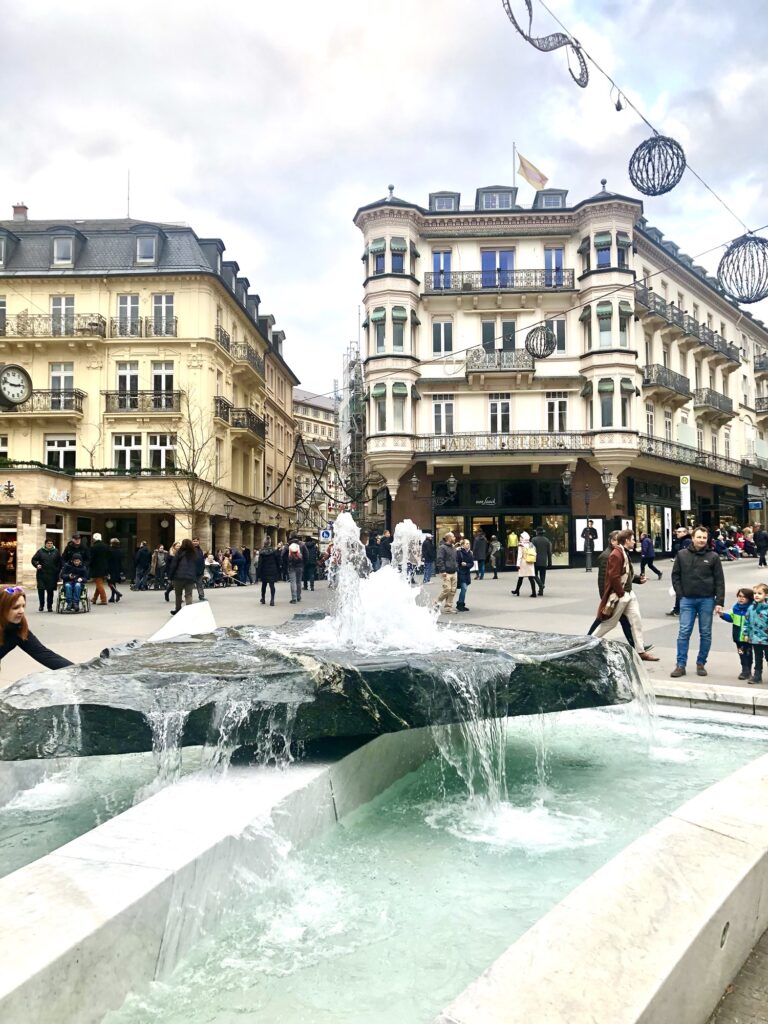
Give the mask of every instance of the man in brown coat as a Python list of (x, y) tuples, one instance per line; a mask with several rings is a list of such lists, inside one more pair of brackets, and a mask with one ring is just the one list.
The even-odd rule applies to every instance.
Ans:
[[(629, 554), (635, 547), (634, 533), (629, 530), (621, 530), (617, 537), (617, 543), (608, 559), (606, 567), (606, 581), (597, 616), (603, 619), (594, 634), (601, 638), (617, 625), (623, 614), (629, 622), (638, 656), (645, 661), (658, 661), (659, 659), (645, 649), (639, 606), (636, 596), (631, 589), (635, 577)], [(645, 582), (644, 576), (637, 577), (638, 584)]]

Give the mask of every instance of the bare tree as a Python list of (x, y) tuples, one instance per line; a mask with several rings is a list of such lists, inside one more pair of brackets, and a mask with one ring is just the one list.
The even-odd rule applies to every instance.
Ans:
[(89, 462), (89, 468), (92, 470), (103, 467), (97, 467), (95, 457), (97, 450), (101, 448), (103, 437), (103, 426), (101, 422), (98, 423), (90, 423), (85, 426), (96, 428), (96, 432), (95, 440), (91, 434), (93, 444), (86, 444), (84, 440), (80, 439), (80, 445), (87, 455)]
[(182, 421), (176, 435), (175, 462), (176, 473), (172, 479), (179, 506), (187, 521), (184, 526), (192, 536), (198, 528), (200, 518), (209, 513), (215, 497), (215, 486), (218, 481), (217, 476), (220, 469), (216, 464), (215, 447), (215, 434), (210, 422), (199, 405), (194, 405), (188, 393), (182, 391), (181, 398)]

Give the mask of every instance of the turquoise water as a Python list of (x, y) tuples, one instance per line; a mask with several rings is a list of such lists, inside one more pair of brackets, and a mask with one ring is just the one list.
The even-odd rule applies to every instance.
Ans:
[(218, 933), (199, 945), (166, 982), (152, 984), (146, 993), (130, 995), (121, 1009), (106, 1016), (108, 1024), (249, 1024), (268, 1021), (290, 1024), (426, 1024), (514, 940), (602, 864), (687, 799), (765, 751), (768, 733), (756, 720), (732, 716), (660, 717), (651, 728), (629, 706), (507, 721), (506, 752), (507, 798), (492, 805), (480, 793), (470, 798), (460, 776), (440, 758), (434, 758), (350, 816), (321, 840), (298, 853), (277, 842), (279, 866), (268, 880), (243, 870), (236, 881), (236, 897)]

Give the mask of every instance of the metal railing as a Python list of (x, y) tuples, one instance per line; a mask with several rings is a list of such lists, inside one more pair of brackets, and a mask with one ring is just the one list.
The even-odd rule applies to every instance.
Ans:
[(768, 413), (768, 397), (757, 397), (755, 404), (755, 409), (756, 413), (760, 414), (764, 414)]
[(643, 386), (649, 386), (656, 385), (665, 387), (683, 396), (691, 397), (690, 379), (660, 364), (649, 364), (643, 367)]
[(3, 410), (4, 414), (35, 414), (47, 412), (83, 413), (83, 401), (87, 397), (86, 393), (78, 389), (53, 390), (35, 391), (28, 400), (18, 405)]
[(141, 337), (143, 333), (143, 323), (140, 317), (135, 317), (120, 316), (110, 318), (110, 337)]
[(162, 316), (157, 315), (145, 317), (145, 337), (177, 337), (177, 332), (178, 318), (174, 316)]
[(754, 359), (754, 368), (755, 372), (768, 372), (768, 354), (763, 354), (761, 355), (756, 355)]
[(429, 272), (425, 273), (425, 291), (451, 292), (480, 291), (486, 290), (517, 291), (574, 289), (574, 273), (573, 269), (537, 270), (499, 270), (490, 271), (449, 271)]
[(264, 360), (252, 346), (246, 343), (236, 343), (231, 346), (231, 355), (236, 361), (248, 363), (256, 372), (260, 376), (264, 378), (265, 373), (264, 364)]
[(106, 319), (98, 314), (37, 314), (20, 313), (7, 315), (0, 322), (0, 336), (15, 337), (98, 337), (104, 338), (106, 334)]
[(505, 451), (511, 454), (518, 452), (560, 452), (573, 451), (588, 452), (592, 450), (593, 439), (591, 434), (586, 432), (553, 432), (517, 431), (505, 433), (490, 433), (480, 432), (449, 434), (430, 434), (417, 436), (414, 441), (414, 452), (429, 454), (434, 453), (457, 452), (463, 453)]
[(531, 371), (535, 369), (534, 357), (524, 349), (508, 351), (489, 351), (481, 346), (467, 350), (466, 356), (466, 370), (514, 371), (518, 370)]
[(700, 325), (694, 318), (685, 313), (684, 318), (683, 326), (686, 335), (697, 338), (700, 338)]
[(140, 412), (180, 412), (182, 391), (108, 391), (102, 392), (105, 398), (105, 413)]
[(263, 440), (266, 438), (266, 428), (265, 421), (250, 409), (242, 407), (232, 407), (229, 411), (230, 419), (229, 418), (230, 426), (234, 429), (242, 429), (247, 430)]
[(218, 344), (228, 352), (231, 350), (231, 336), (221, 325), (217, 324), (215, 328), (215, 339)]
[(214, 399), (214, 416), (228, 423), (230, 422), (230, 414), (233, 407), (232, 403), (221, 396), (216, 396)]
[(728, 342), (706, 325), (700, 323), (673, 303), (667, 303), (662, 296), (655, 293), (645, 285), (635, 284), (636, 301), (669, 323), (680, 327), (686, 335), (697, 338), (709, 348), (724, 355), (728, 359), (736, 363), (740, 362), (741, 354), (737, 346)]
[(723, 413), (729, 414), (733, 414), (733, 403), (730, 398), (719, 393), (710, 388), (699, 388), (694, 391), (694, 409), (697, 407), (706, 407), (713, 408)]
[(703, 451), (691, 446), (645, 434), (639, 435), (640, 453), (650, 455), (681, 464), (687, 466), (698, 466), (719, 472), (737, 476), (744, 476), (744, 469), (741, 463), (735, 460)]

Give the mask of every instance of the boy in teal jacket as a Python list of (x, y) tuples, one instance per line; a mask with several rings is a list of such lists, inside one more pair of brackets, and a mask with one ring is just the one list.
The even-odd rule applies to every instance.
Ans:
[(754, 601), (753, 589), (749, 588), (741, 588), (737, 593), (736, 603), (733, 605), (731, 613), (721, 612), (721, 617), (724, 621), (732, 623), (732, 638), (737, 648), (741, 664), (741, 672), (737, 679), (751, 681), (753, 653), (751, 644), (744, 640), (743, 635), (747, 611)]
[(754, 601), (747, 611), (743, 631), (743, 639), (752, 645), (754, 657), (754, 670), (750, 683), (762, 683), (762, 673), (763, 659), (768, 643), (768, 585), (758, 584), (754, 589)]

